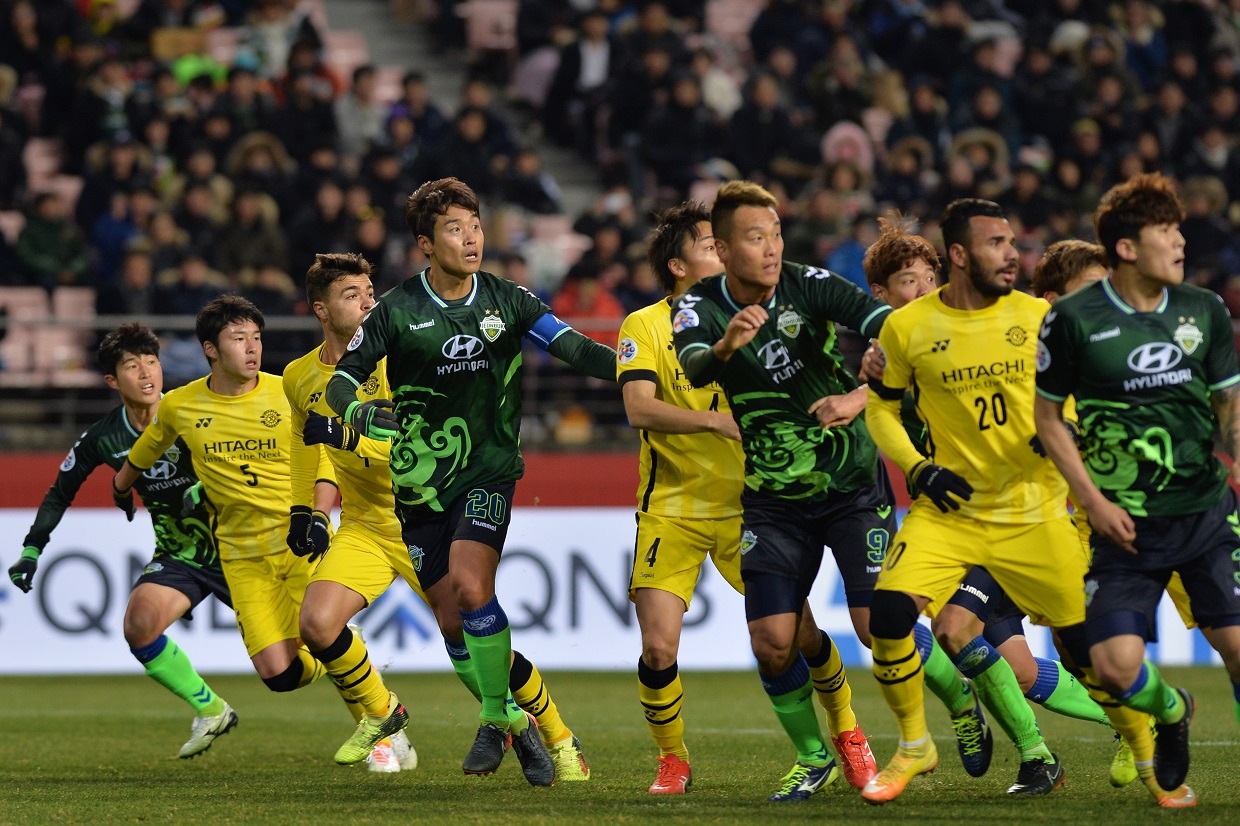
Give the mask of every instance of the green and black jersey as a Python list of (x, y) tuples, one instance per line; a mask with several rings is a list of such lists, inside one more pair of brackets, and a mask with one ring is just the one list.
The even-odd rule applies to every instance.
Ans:
[[(152, 519), (155, 536), (155, 558), (171, 557), (196, 567), (219, 570), (218, 551), (208, 511), (201, 505), (187, 517), (181, 517), (182, 498), (186, 489), (197, 482), (190, 453), (179, 438), (159, 460), (140, 476), (134, 486)], [(119, 471), (140, 434), (129, 421), (123, 406), (118, 406), (83, 433), (61, 464), (57, 478), (44, 498), (24, 545), (43, 549), (82, 485), (93, 471), (102, 464)]]
[(1125, 303), (1105, 279), (1057, 301), (1043, 323), (1038, 351), (1037, 393), (1058, 403), (1074, 396), (1082, 434), (1081, 451), (1089, 474), (1105, 496), (1135, 516), (1163, 516), (1202, 512), (1217, 503), (1227, 487), (1226, 469), (1213, 452), (1216, 421), (1210, 393), (1238, 384), (1240, 379), (1231, 321), (1218, 295), (1188, 284), (1165, 288), (1162, 302), (1153, 312), (1139, 312)]
[(515, 481), (523, 475), (524, 465), (518, 444), (522, 404), (522, 345), (524, 336), (586, 373), (615, 381), (615, 352), (578, 334), (554, 316), (547, 305), (523, 287), (483, 271), (473, 275), (471, 292), (464, 298), (447, 302), (432, 291), (425, 272), (409, 279), (382, 296), (351, 341), (327, 388), (328, 404), (342, 416), (384, 356), (400, 431), (392, 441), (390, 466), (396, 503), (406, 507), (441, 512), (473, 488)]
[(877, 451), (861, 415), (846, 427), (823, 428), (808, 408), (821, 397), (848, 393), (858, 387), (857, 379), (844, 368), (835, 323), (843, 323), (867, 337), (876, 337), (891, 308), (843, 278), (822, 269), (784, 261), (778, 285), (766, 306), (770, 318), (754, 339), (722, 364), (709, 351), (742, 306), (731, 297), (722, 274), (701, 280), (672, 307), (674, 343), (687, 375), (696, 386), (716, 379), (722, 385), (741, 432), (746, 461), (746, 486), (786, 499), (816, 498), (830, 491), (852, 491), (874, 483)]

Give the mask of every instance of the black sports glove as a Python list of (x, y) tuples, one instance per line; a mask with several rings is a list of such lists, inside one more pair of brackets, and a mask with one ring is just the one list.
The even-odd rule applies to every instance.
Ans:
[(115, 506), (124, 511), (129, 522), (133, 521), (136, 510), (132, 488), (122, 493), (116, 489), (115, 482), (113, 482), (112, 491), (113, 499)]
[[(1043, 444), (1038, 435), (1035, 434), (1028, 443), (1033, 452), (1040, 457), (1044, 458), (1048, 455)], [(1063, 424), (1072, 437), (1074, 444), (1080, 445), (1081, 432), (1079, 426), (1074, 422), (1067, 420), (1063, 420)]]
[(208, 500), (202, 482), (198, 481), (183, 492), (180, 514), (181, 518), (185, 518), (189, 516), (202, 504)]
[(961, 504), (953, 496), (957, 497), (960, 501), (969, 501), (973, 492), (973, 487), (962, 477), (948, 469), (925, 459), (914, 468), (911, 475), (915, 484), (921, 493), (925, 495), (945, 514), (950, 510), (959, 510)]
[(303, 431), (303, 440), (305, 445), (324, 444), (339, 450), (354, 451), (360, 441), (360, 435), (356, 429), (349, 425), (310, 410)]
[(289, 530), (287, 544), (294, 555), (308, 558), (311, 563), (315, 562), (327, 552), (330, 544), (330, 530), (326, 515), (318, 511), (313, 511), (307, 506), (292, 506), (290, 510)]
[(19, 560), (8, 569), (9, 576), (14, 585), (25, 593), (29, 593), (32, 588), (33, 579), (37, 568), (37, 563), (40, 553), (40, 549), (27, 545), (23, 550)]
[(363, 435), (376, 440), (389, 440), (399, 432), (398, 423), (393, 411), (393, 401), (381, 399), (368, 402), (353, 401), (347, 408), (343, 418), (356, 430)]

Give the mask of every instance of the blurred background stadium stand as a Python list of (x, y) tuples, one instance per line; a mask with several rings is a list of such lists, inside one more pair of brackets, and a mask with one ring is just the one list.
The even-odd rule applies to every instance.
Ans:
[[(760, 180), (781, 199), (788, 258), (825, 266), (861, 282), (860, 261), (882, 211), (893, 206), (922, 219), (922, 232), (938, 242), (934, 217), (951, 198), (974, 194), (997, 199), (1013, 216), (1026, 276), (1047, 244), (1065, 237), (1090, 237), (1089, 216), (1100, 192), (1137, 172), (1160, 170), (1180, 180), (1187, 207), (1187, 279), (1220, 293), (1235, 317), (1240, 308), (1240, 5), (1235, 3), (1060, 0), (123, 0), (2, 0), (0, 18), (0, 450), (61, 449), (114, 402), (92, 362), (99, 333), (126, 319), (143, 319), (163, 335), (167, 387), (206, 371), (191, 334), (195, 309), (220, 291), (239, 290), (269, 314), (264, 368), (273, 372), (317, 343), (318, 328), (305, 305), (302, 279), (315, 251), (362, 251), (377, 267), (377, 287), (385, 290), (424, 266), (403, 222), (403, 200), (422, 180), (456, 174), (484, 196), (485, 268), (525, 284), (582, 331), (613, 345), (623, 315), (660, 297), (641, 245), (653, 211), (689, 196), (708, 202), (722, 181), (741, 176)], [(527, 363), (524, 443), (533, 448), (632, 449), (617, 388), (578, 377), (532, 350)]]

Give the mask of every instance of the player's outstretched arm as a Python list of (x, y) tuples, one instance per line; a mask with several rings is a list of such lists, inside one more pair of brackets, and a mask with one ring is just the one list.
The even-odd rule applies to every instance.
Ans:
[(1066, 426), (1062, 414), (1063, 403), (1046, 397), (1039, 392), (1034, 401), (1034, 415), (1038, 441), (1068, 483), (1074, 497), (1088, 513), (1090, 524), (1106, 539), (1134, 553), (1135, 526), (1130, 515), (1123, 509), (1106, 498), (1094, 483), (1085, 467), (1071, 430)]
[(616, 381), (616, 354), (613, 349), (594, 341), (572, 328), (569, 327), (553, 339), (546, 348), (547, 352), (567, 363), (579, 372), (592, 377), (612, 381)]
[(1231, 474), (1233, 481), (1240, 483), (1240, 384), (1233, 384), (1212, 392), (1211, 399), (1219, 423), (1224, 449), (1233, 460)]
[(675, 434), (714, 433), (739, 441), (740, 437), (739, 429), (733, 416), (729, 413), (685, 409), (660, 400), (656, 396), (656, 382), (640, 379), (629, 379), (622, 384), (622, 394), (627, 417), (631, 428), (653, 432)]
[(674, 336), (678, 356), (686, 376), (695, 387), (703, 387), (718, 379), (722, 375), (725, 365), (738, 350), (752, 342), (769, 316), (765, 308), (759, 305), (748, 305), (731, 318), (720, 340), (710, 343), (700, 339), (700, 327), (695, 326), (677, 332)]
[(100, 463), (93, 430), (89, 430), (80, 437), (61, 464), (56, 478), (45, 495), (36, 514), (34, 521), (23, 542), (24, 547), (19, 560), (9, 568), (10, 578), (18, 588), (27, 593), (31, 590), (38, 559), (49, 540), (52, 532), (61, 520), (66, 510), (70, 507), (82, 485)]

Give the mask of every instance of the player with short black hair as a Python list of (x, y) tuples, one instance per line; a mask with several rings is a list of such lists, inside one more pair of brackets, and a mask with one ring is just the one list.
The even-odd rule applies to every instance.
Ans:
[[(226, 733), (238, 722), (236, 713), (196, 672), (184, 651), (164, 633), (177, 618), (192, 619), (192, 611), (211, 594), (231, 608), (230, 593), (221, 568), (210, 512), (200, 503), (183, 501), (187, 492), (199, 483), (188, 448), (179, 439), (157, 458), (154, 469), (135, 480), (151, 518), (155, 535), (155, 553), (135, 583), (124, 616), (123, 633), (131, 652), (149, 676), (196, 710), (191, 737), (182, 747), (178, 756), (188, 759), (208, 749), (216, 738)], [(105, 335), (96, 354), (107, 385), (118, 393), (122, 403), (81, 435), (60, 466), (59, 474), (41, 504), (25, 541), (21, 559), (8, 569), (11, 580), (23, 593), (31, 590), (41, 552), (85, 481), (100, 464), (119, 470), (135, 441), (158, 414), (163, 386), (159, 340), (149, 328), (136, 322), (127, 322)]]

